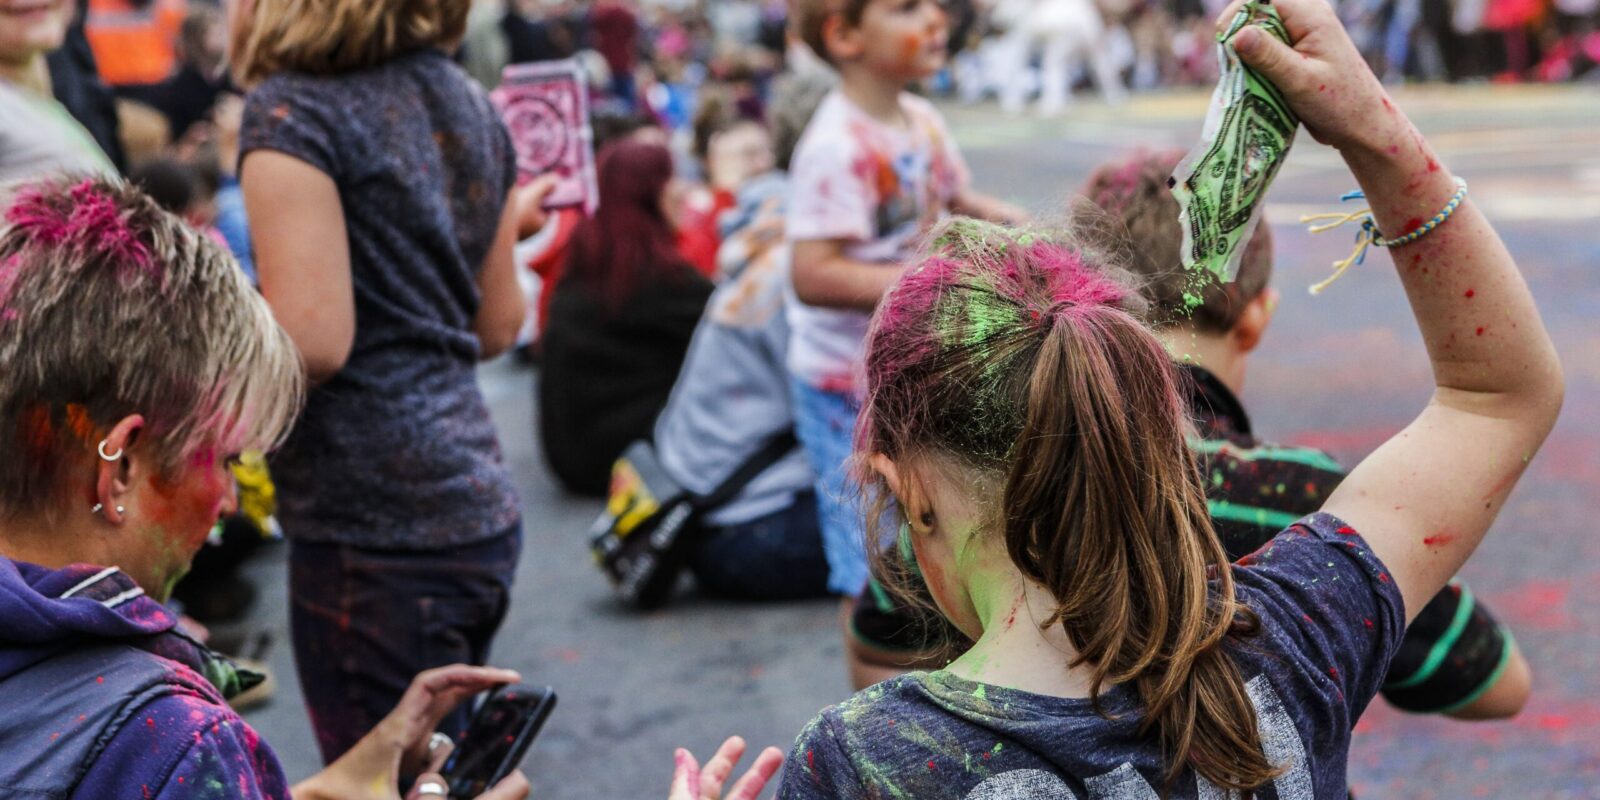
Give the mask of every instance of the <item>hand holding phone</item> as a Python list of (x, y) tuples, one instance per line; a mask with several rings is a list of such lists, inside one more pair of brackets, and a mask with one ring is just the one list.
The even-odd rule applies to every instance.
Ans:
[(556, 703), (556, 694), (551, 687), (536, 687), (523, 684), (509, 684), (496, 690), (480, 708), (465, 734), (452, 751), (441, 772), (448, 787), (450, 800), (466, 800), (477, 797), (495, 785), (517, 768)]

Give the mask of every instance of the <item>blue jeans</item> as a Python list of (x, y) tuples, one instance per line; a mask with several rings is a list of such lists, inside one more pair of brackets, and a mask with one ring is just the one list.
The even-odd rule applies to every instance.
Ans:
[[(289, 559), (292, 636), (296, 669), (324, 763), (333, 762), (391, 711), (418, 671), (454, 663), (485, 664), (492, 640), (508, 609), (511, 585), (521, 548), (521, 526), (483, 542), (439, 550), (398, 551), (292, 540)], [(458, 738), (471, 719), (465, 704), (441, 723), (438, 729)]]
[(702, 590), (709, 594), (739, 600), (793, 600), (827, 595), (828, 566), (824, 556), (815, 493), (806, 491), (796, 495), (789, 507), (745, 523), (718, 527), (704, 526), (699, 533), (701, 539), (690, 557), (689, 566)]
[(794, 399), (795, 430), (817, 477), (816, 492), (823, 547), (829, 568), (828, 588), (835, 594), (854, 597), (864, 588), (868, 577), (868, 564), (864, 544), (864, 515), (857, 488), (850, 479), (849, 462), (852, 452), (852, 438), (860, 404), (851, 395), (819, 389), (799, 380), (790, 379)]

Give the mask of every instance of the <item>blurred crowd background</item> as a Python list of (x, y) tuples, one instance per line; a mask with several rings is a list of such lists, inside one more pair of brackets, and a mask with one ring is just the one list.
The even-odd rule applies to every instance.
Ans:
[[(740, 118), (764, 122), (770, 84), (797, 55), (787, 44), (784, 0), (478, 0), (459, 59), (474, 77), (492, 89), (507, 64), (567, 58), (579, 58), (592, 82), (597, 116), (642, 113), (692, 148), (695, 115), (732, 112)], [(224, 7), (209, 0), (82, 0), (67, 46), (50, 56), (52, 90), (122, 170), (138, 172), (147, 188), (202, 223), (228, 211), (239, 103), (224, 69), (228, 32)], [(1212, 23), (1224, 4), (1219, 0), (950, 0), (952, 61), (926, 91), (970, 102), (997, 100), (1007, 110), (1061, 113), (1075, 91), (1094, 91), (1113, 103), (1133, 93), (1204, 85), (1216, 78)], [(1338, 0), (1340, 14), (1376, 72), (1391, 82), (1436, 81), (1553, 82), (1600, 79), (1600, 0)]]

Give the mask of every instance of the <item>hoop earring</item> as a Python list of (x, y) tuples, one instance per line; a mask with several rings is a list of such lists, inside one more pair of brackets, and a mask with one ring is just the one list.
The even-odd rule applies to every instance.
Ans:
[(124, 453), (123, 449), (119, 449), (113, 454), (106, 453), (107, 440), (102, 440), (97, 447), (97, 453), (102, 460), (109, 463), (118, 461)]

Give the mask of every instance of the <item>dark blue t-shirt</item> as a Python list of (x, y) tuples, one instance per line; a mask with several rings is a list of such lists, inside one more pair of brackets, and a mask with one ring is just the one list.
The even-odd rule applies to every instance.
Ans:
[[(799, 737), (784, 772), (779, 798), (901, 798), (971, 800), (1093, 798), (1097, 800), (1157, 799), (1165, 770), (1158, 742), (1137, 732), (1141, 717), (1135, 693), (1122, 684), (1101, 695), (1111, 720), (1096, 713), (1087, 699), (1050, 697), (963, 680), (943, 671), (908, 675), (874, 686), (823, 712)], [(1404, 628), (1403, 603), (1396, 586), (1361, 537), (1334, 517), (1317, 513), (1292, 526), (1234, 568), (1238, 596), (1261, 616), (1261, 634), (1231, 649), (1256, 710), (1265, 753), (1284, 773), (1256, 795), (1264, 800), (1306, 800), (1345, 797), (1347, 760), (1352, 726), (1379, 689)], [(1226, 793), (1190, 774), (1180, 779), (1169, 797), (1224, 800)]]
[(280, 516), (291, 538), (389, 548), (434, 548), (483, 540), (510, 529), (519, 520), (518, 500), (474, 373), (480, 347), (472, 326), (481, 302), (476, 279), (490, 250), (516, 167), (509, 137), (481, 88), (438, 50), (422, 50), (365, 70), (330, 77), (283, 73), (267, 78), (247, 99), (240, 152), (275, 149), (330, 175), (338, 188), (347, 228), (356, 320), (354, 343), (347, 364), (333, 379), (311, 390), (304, 415), (272, 464), (280, 495)]

